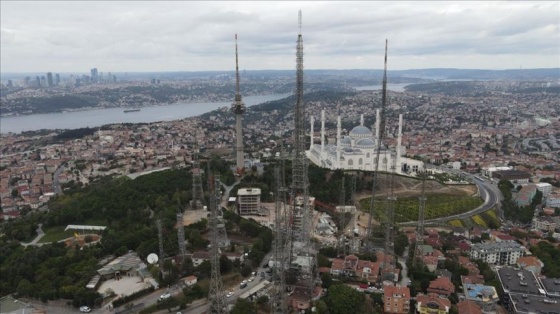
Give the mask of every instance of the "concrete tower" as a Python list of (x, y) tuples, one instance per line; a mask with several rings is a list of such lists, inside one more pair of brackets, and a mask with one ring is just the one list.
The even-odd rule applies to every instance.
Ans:
[(242, 100), (242, 96), (240, 94), (240, 89), (239, 85), (240, 83), (238, 61), (237, 34), (235, 36), (236, 69), (236, 90), (235, 99), (231, 107), (232, 112), (236, 115), (236, 123), (235, 127), (236, 131), (236, 167), (237, 173), (242, 173), (244, 170), (244, 153), (243, 146), (242, 123), (242, 116), (246, 110), (245, 105)]

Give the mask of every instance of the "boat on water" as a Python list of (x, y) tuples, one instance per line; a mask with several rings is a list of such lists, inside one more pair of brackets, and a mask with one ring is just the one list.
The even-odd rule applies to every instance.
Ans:
[(141, 110), (139, 109), (128, 109), (124, 110), (124, 113), (137, 112)]

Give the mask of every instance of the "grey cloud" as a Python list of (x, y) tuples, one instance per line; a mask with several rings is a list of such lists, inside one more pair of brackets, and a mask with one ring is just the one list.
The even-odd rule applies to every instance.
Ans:
[(297, 9), (303, 9), (303, 30), (306, 58), (313, 67), (340, 68), (370, 64), (382, 54), (384, 39), (389, 37), (391, 54), (402, 61), (398, 64), (401, 68), (431, 66), (432, 59), (440, 58), (440, 67), (451, 66), (456, 59), (467, 58), (480, 61), (481, 66), (488, 64), (493, 55), (510, 55), (494, 65), (499, 68), (518, 67), (517, 57), (532, 61), (536, 65), (548, 64), (550, 68), (560, 66), (554, 55), (560, 53), (560, 7), (558, 2), (323, 2), (316, 1), (304, 2), (131, 2), (127, 1), (117, 2), (4, 2), (0, 3), (1, 25), (1, 71), (74, 71), (94, 67), (116, 67), (112, 71), (155, 70), (231, 70), (234, 47), (233, 34), (239, 33), (240, 63), (246, 61), (247, 69), (264, 69), (272, 67), (293, 68), (297, 30)]

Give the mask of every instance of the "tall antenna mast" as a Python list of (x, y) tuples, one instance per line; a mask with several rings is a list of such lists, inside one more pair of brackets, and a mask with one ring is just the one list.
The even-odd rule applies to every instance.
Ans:
[(364, 245), (363, 249), (368, 253), (372, 253), (374, 244), (373, 243), (373, 226), (372, 224), (375, 213), (375, 195), (378, 182), (379, 172), (379, 168), (382, 143), (385, 137), (385, 119), (386, 91), (386, 82), (387, 78), (386, 74), (387, 64), (387, 41), (386, 39), (384, 65), (384, 71), (382, 87), (382, 106), (378, 121), (375, 122), (379, 126), (377, 129), (380, 134), (376, 134), (377, 138), (377, 145), (375, 163), (375, 170), (373, 178), (372, 193), (370, 203), (370, 215), (368, 221), (368, 226)]
[(178, 204), (176, 217), (177, 221), (177, 231), (178, 237), (179, 253), (181, 257), (180, 257), (182, 262), (184, 262), (185, 257), (186, 253), (185, 240), (185, 233), (183, 219), (183, 213), (181, 203), (179, 199)]
[(286, 210), (284, 197), (285, 193), (282, 183), (282, 174), (279, 172), (283, 171), (283, 167), (279, 168), (277, 164), (274, 169), (274, 177), (275, 181), (274, 190), (275, 214), (274, 233), (274, 249), (273, 253), (274, 263), (274, 276), (272, 277), (274, 284), (274, 290), (272, 290), (270, 306), (271, 304), (271, 313), (287, 313), (287, 299), (285, 298), (286, 290), (286, 264), (287, 250), (286, 250), (289, 233), (287, 232), (288, 228), (286, 216)]
[(193, 181), (192, 188), (192, 194), (191, 208), (194, 210), (201, 209), (203, 204), (203, 197), (204, 199), (202, 184), (202, 177), (199, 160), (199, 152), (198, 137), (197, 132), (195, 129), (194, 139), (195, 141), (193, 150), (192, 171), (192, 177)]
[(234, 101), (231, 106), (231, 111), (235, 114), (235, 118), (236, 124), (235, 123), (236, 139), (236, 170), (238, 174), (242, 174), (244, 171), (244, 150), (243, 145), (242, 122), (242, 115), (245, 113), (246, 109), (245, 105), (242, 100), (242, 97), (240, 93), (240, 81), (238, 59), (237, 34), (235, 34), (235, 53), (236, 63), (235, 67), (236, 69), (236, 88), (235, 97)]
[[(390, 164), (389, 185), (389, 191), (387, 199), (385, 217), (385, 236), (384, 259), (383, 267), (381, 271), (382, 279), (394, 282), (396, 281), (394, 277), (396, 265), (396, 257), (394, 253), (394, 242), (395, 230), (394, 217), (396, 198), (394, 191), (395, 170), (396, 166), (395, 162), (397, 157), (393, 158), (390, 154), (391, 159)], [(386, 111), (387, 89), (387, 52), (388, 40), (386, 40), (385, 48), (384, 69), (382, 91), (382, 118), (380, 128), (381, 130), (385, 130), (386, 124)], [(389, 166), (389, 160), (386, 165)]]
[(427, 198), (425, 192), (425, 183), (427, 174), (424, 172), (422, 175), (422, 184), (421, 195), (419, 198), (419, 211), (418, 224), (416, 237), (416, 241), (413, 263), (414, 267), (417, 269), (423, 265), (423, 245), (424, 243), (423, 238), (424, 234), (425, 214), (425, 205)]
[[(309, 187), (308, 168), (306, 152), (306, 136), (305, 123), (306, 119), (305, 112), (305, 105), (303, 99), (303, 41), (301, 32), (302, 24), (302, 14), (300, 9), (298, 16), (298, 25), (299, 31), (296, 50), (296, 103), (294, 111), (295, 128), (294, 131), (294, 148), (293, 152), (291, 198), (292, 215), (295, 221), (301, 219), (301, 224), (292, 224), (292, 242), (300, 242), (299, 251), (295, 253), (299, 257), (310, 260), (308, 270), (303, 270), (300, 272), (307, 272), (297, 284), (311, 300), (313, 291), (315, 258), (311, 256), (315, 253), (310, 240), (311, 221), (312, 215), (309, 200)], [(294, 252), (290, 249), (290, 266), (294, 260)], [(296, 247), (293, 243), (291, 247)]]
[(217, 314), (228, 313), (227, 302), (225, 298), (220, 270), (220, 250), (219, 248), (220, 236), (218, 228), (219, 222), (218, 212), (220, 189), (219, 177), (215, 175), (215, 178), (209, 178), (210, 204), (211, 217), (210, 218), (211, 246), (210, 250), (211, 260), (211, 274), (208, 298), (208, 303), (209, 313), (215, 313)]

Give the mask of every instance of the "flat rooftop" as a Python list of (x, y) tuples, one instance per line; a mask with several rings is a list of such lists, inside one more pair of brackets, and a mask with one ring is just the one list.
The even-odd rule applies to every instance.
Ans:
[(527, 295), (519, 294), (509, 295), (514, 303), (515, 310), (516, 309), (515, 313), (522, 314), (537, 313), (556, 314), (560, 314), (560, 305), (558, 301), (553, 299), (542, 296)]
[(521, 269), (515, 269), (511, 267), (503, 267), (498, 270), (498, 273), (500, 281), (504, 290), (504, 292), (512, 294), (522, 294), (540, 296), (544, 296), (545, 292), (538, 283), (536, 278), (532, 272), (527, 270)]
[(540, 280), (543, 286), (546, 291), (547, 296), (560, 299), (560, 278), (544, 278)]

